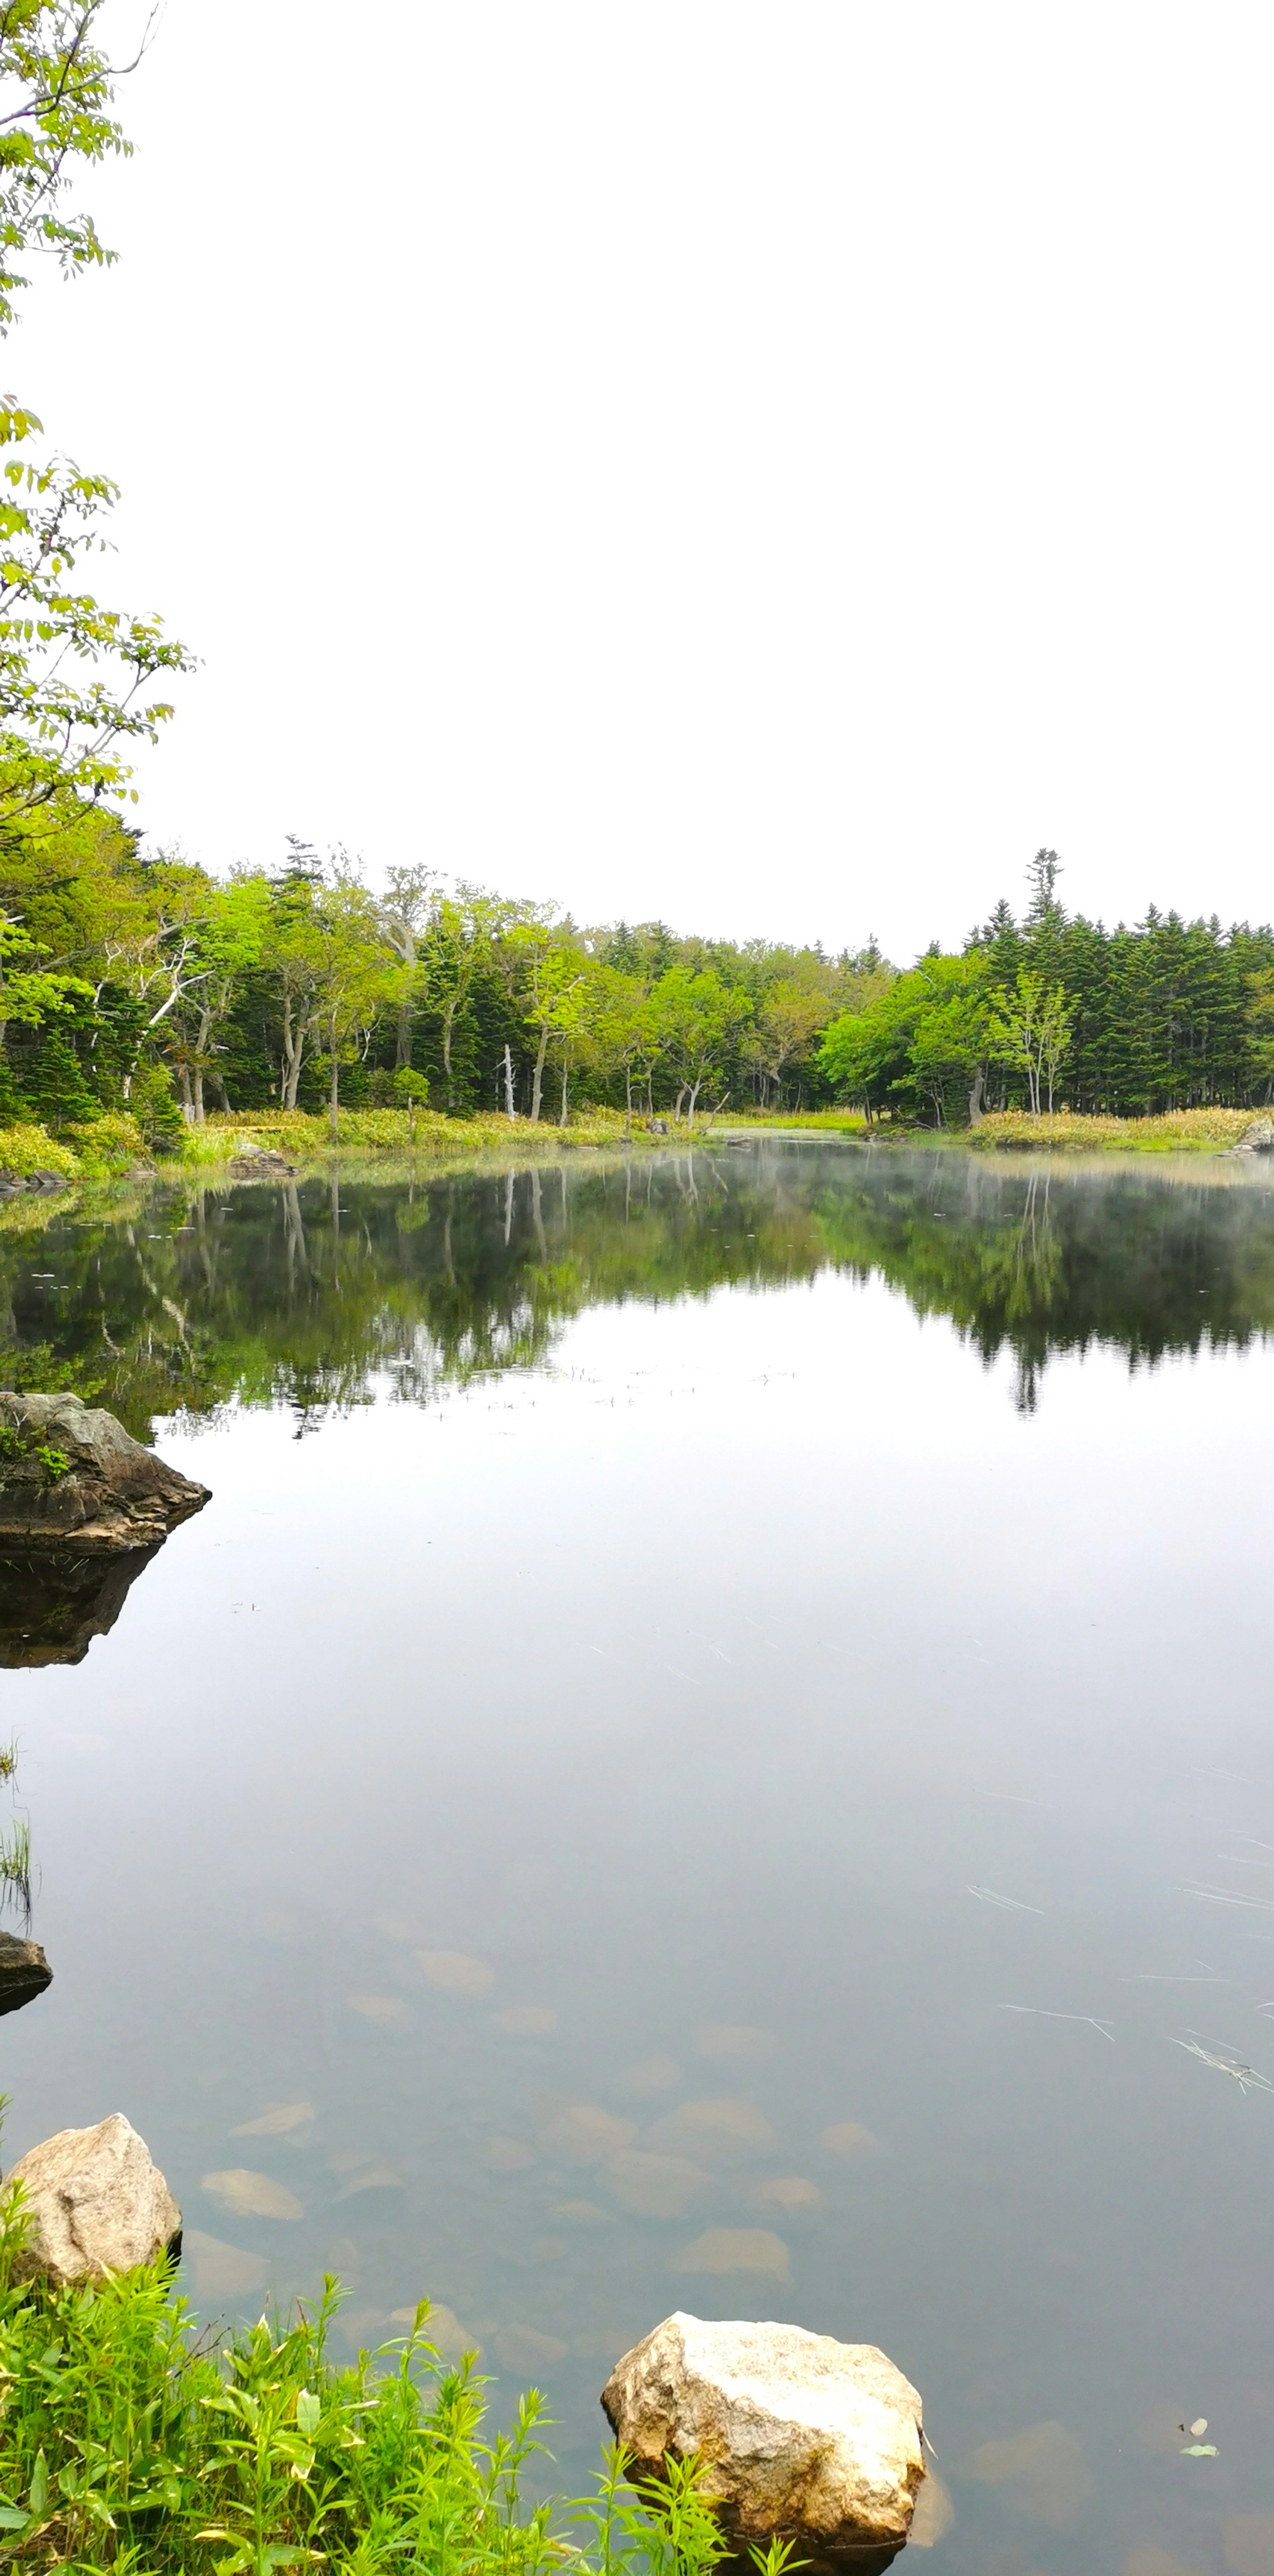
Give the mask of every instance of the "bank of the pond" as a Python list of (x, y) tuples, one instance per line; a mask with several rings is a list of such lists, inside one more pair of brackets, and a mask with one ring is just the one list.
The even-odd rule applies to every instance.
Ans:
[(503, 2434), (484, 2429), (484, 2384), (471, 2357), (452, 2368), (431, 2341), (427, 2301), (398, 2341), (341, 2365), (330, 2352), (339, 2331), (339, 2291), (330, 2280), (315, 2305), (219, 2339), (174, 2291), (165, 2265), (66, 2289), (12, 2281), (13, 2225), (0, 2255), (0, 2360), (6, 2396), (0, 2419), (0, 2539), (6, 2564), (183, 2576), (200, 2567), (222, 2576), (264, 2576), (268, 2569), (321, 2563), (341, 2576), (463, 2568), (472, 2576), (507, 2576), (569, 2561), (582, 2570), (705, 2572), (722, 2553), (713, 2519), (695, 2500), (693, 2478), (644, 2504), (623, 2482), (613, 2451), (596, 2497), (531, 2504), (524, 2489), (543, 2491), (542, 2401), (532, 2390)]

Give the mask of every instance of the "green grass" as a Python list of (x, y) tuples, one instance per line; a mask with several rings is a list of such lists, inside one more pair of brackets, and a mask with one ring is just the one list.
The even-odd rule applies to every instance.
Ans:
[[(330, 2280), (316, 2305), (222, 2338), (201, 2329), (163, 2266), (69, 2290), (17, 2279), (25, 2224), (19, 2191), (0, 2215), (0, 2560), (11, 2566), (150, 2576), (273, 2576), (273, 2570), (321, 2566), (339, 2576), (515, 2576), (569, 2566), (581, 2576), (707, 2576), (725, 2553), (695, 2462), (671, 2471), (667, 2487), (639, 2493), (625, 2483), (623, 2453), (609, 2450), (594, 2496), (530, 2504), (525, 2487), (542, 2483), (544, 2405), (534, 2390), (522, 2398), (509, 2432), (487, 2429), (482, 2379), (445, 2365), (429, 2342), (427, 2302), (408, 2338), (338, 2366), (328, 2344), (340, 2293)], [(782, 2576), (790, 2553), (778, 2544), (754, 2556), (763, 2576)]]
[(1024, 1111), (991, 1112), (963, 1139), (979, 1151), (1009, 1146), (1051, 1150), (1196, 1151), (1215, 1152), (1235, 1145), (1261, 1112), (1217, 1107), (1179, 1111), (1139, 1117), (1088, 1116), (1064, 1110), (1035, 1117)]
[(31, 1872), (32, 1864), (30, 1826), (28, 1819), (16, 1818), (9, 1827), (0, 1827), (0, 1887), (13, 1891), (28, 1921), (31, 1913)]
[(13, 1780), (16, 1776), (19, 1753), (17, 1738), (12, 1738), (6, 1743), (0, 1743), (0, 1780)]

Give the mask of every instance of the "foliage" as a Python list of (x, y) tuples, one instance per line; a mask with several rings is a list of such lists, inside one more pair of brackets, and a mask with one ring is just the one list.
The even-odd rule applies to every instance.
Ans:
[(1011, 990), (995, 992), (985, 1022), (985, 1046), (990, 1055), (1026, 1074), (1031, 1110), (1037, 1118), (1043, 1110), (1046, 1090), (1048, 1115), (1052, 1115), (1058, 1070), (1070, 1046), (1073, 1024), (1061, 984), (1047, 985), (1043, 976), (1022, 967)]
[(957, 958), (934, 949), (860, 1012), (832, 1020), (820, 1048), (823, 1071), (842, 1097), (861, 1101), (867, 1112), (975, 1123), (985, 1103), (1045, 1115), (1060, 1094), (1071, 1111), (1126, 1116), (1216, 1105), (1253, 1106), (1274, 1094), (1274, 929), (1161, 914), (1152, 905), (1135, 929), (1068, 917), (1057, 895), (1057, 853), (1042, 850), (1030, 868), (1031, 901), (1020, 925), (1003, 900)]
[(528, 2472), (543, 2453), (544, 2402), (533, 2389), (521, 2401), (508, 2432), (486, 2431), (482, 2383), (467, 2364), (448, 2370), (428, 2339), (428, 2302), (421, 2303), (411, 2335), (341, 2368), (328, 2348), (340, 2294), (330, 2278), (318, 2302), (212, 2345), (160, 2267), (66, 2290), (12, 2279), (23, 2230), (20, 2190), (5, 2202), (0, 2260), (0, 2361), (7, 2399), (0, 2421), (0, 2527), (17, 2562), (173, 2576), (272, 2576), (272, 2570), (320, 2563), (351, 2576), (466, 2569), (468, 2576), (528, 2576), (570, 2560), (586, 2576), (707, 2576), (724, 2552), (696, 2462), (673, 2466), (667, 2485), (634, 2491), (617, 2447), (606, 2452), (596, 2496), (555, 2504), (524, 2500)]
[(76, 1155), (63, 1143), (54, 1141), (43, 1127), (29, 1123), (0, 1128), (0, 1171), (13, 1173), (27, 1179), (38, 1172), (51, 1171), (67, 1179), (77, 1178), (79, 1166)]
[(1233, 1146), (1252, 1124), (1251, 1111), (1217, 1107), (1126, 1119), (1077, 1114), (1064, 1110), (1040, 1114), (1015, 1110), (987, 1114), (968, 1141), (980, 1150), (1012, 1146), (1065, 1151), (1092, 1149), (1144, 1152), (1199, 1151), (1213, 1153)]

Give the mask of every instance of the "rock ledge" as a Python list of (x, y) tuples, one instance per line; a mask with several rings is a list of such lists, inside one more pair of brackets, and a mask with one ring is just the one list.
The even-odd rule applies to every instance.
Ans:
[(209, 1491), (166, 1465), (131, 1437), (108, 1410), (88, 1407), (74, 1394), (22, 1394), (0, 1391), (0, 1548), (74, 1546), (76, 1553), (110, 1554), (152, 1546), (211, 1499)]

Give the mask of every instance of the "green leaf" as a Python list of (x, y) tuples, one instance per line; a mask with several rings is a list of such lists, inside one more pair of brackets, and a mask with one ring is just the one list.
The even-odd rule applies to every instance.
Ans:
[(7, 2505), (0, 2505), (0, 2529), (18, 2531), (25, 2529), (31, 2517), (26, 2511)]
[(1213, 2458), (1219, 2455), (1216, 2444), (1192, 2443), (1182, 2449), (1181, 2456), (1190, 2457), (1206, 2457)]
[(296, 2403), (296, 2419), (299, 2429), (308, 2439), (312, 2439), (318, 2427), (321, 2415), (321, 2404), (317, 2395), (303, 2388), (298, 2393)]
[(37, 2454), (30, 2490), (30, 2510), (33, 2519), (39, 2519), (44, 2513), (48, 2496), (48, 2472), (43, 2448)]

